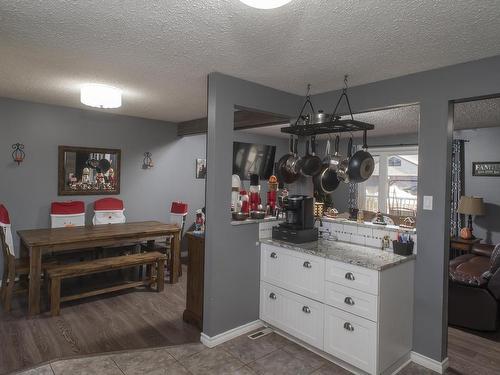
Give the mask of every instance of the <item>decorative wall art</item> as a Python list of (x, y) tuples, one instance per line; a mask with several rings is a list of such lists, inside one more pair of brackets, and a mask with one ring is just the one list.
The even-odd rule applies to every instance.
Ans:
[(472, 176), (476, 176), (500, 177), (500, 162), (473, 162), (472, 165)]
[(199, 179), (205, 179), (207, 170), (206, 169), (206, 159), (196, 159), (196, 178)]
[(12, 145), (12, 149), (14, 150), (12, 153), (12, 157), (15, 163), (16, 162), (18, 166), (19, 164), (23, 162), (26, 154), (25, 153), (23, 150), (24, 148), (24, 144), (18, 143)]
[(65, 146), (59, 146), (58, 187), (58, 195), (99, 195), (120, 194), (120, 166), (121, 150), (115, 149), (92, 148)]

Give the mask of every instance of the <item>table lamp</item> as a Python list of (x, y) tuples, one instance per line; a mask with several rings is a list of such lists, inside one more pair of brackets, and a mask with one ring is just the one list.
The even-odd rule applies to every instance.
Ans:
[(471, 239), (474, 239), (472, 223), (472, 215), (481, 216), (485, 215), (485, 208), (483, 198), (476, 197), (462, 196), (459, 201), (458, 208), (458, 213), (468, 215), (468, 222), (467, 227), (470, 231)]

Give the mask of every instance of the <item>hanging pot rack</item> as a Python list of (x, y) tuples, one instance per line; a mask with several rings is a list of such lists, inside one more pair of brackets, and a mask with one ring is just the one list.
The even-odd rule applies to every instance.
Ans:
[[(348, 76), (344, 75), (344, 87), (335, 107), (332, 115), (330, 115), (329, 121), (321, 123), (308, 123), (307, 120), (305, 125), (300, 125), (299, 121), (304, 118), (304, 111), (308, 104), (314, 115), (314, 108), (311, 101), (310, 94), (311, 85), (308, 84), (306, 99), (299, 115), (294, 124), (290, 126), (281, 128), (282, 133), (299, 136), (311, 136), (321, 134), (339, 133), (348, 132), (364, 131), (366, 136), (366, 131), (374, 129), (374, 125), (372, 124), (360, 121), (354, 119), (347, 92), (348, 86)], [(350, 118), (342, 119), (337, 110), (343, 98), (346, 101), (349, 111)]]

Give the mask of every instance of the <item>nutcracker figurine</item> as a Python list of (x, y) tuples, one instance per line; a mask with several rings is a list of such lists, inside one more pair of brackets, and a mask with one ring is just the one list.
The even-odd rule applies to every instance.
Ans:
[(275, 214), (277, 200), (277, 196), (278, 184), (276, 176), (272, 175), (269, 179), (268, 184), (267, 201), (267, 205), (269, 208), (271, 216)]
[(196, 211), (195, 228), (195, 232), (204, 232), (205, 228), (205, 216), (201, 208)]
[(251, 174), (250, 177), (249, 201), (250, 205), (250, 211), (255, 211), (259, 210), (259, 206), (261, 206), (261, 199), (260, 194), (261, 188), (259, 184), (259, 176), (256, 174)]

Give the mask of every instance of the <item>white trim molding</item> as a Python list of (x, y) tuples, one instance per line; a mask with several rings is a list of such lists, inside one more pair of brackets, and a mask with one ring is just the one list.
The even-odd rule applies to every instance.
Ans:
[(435, 360), (413, 351), (411, 353), (411, 361), (422, 366), (434, 371), (440, 374), (444, 374), (445, 371), (448, 367), (448, 356), (441, 362)]
[(201, 343), (210, 348), (212, 348), (234, 338), (265, 326), (261, 320), (256, 320), (232, 329), (211, 337), (202, 332), (200, 338)]

